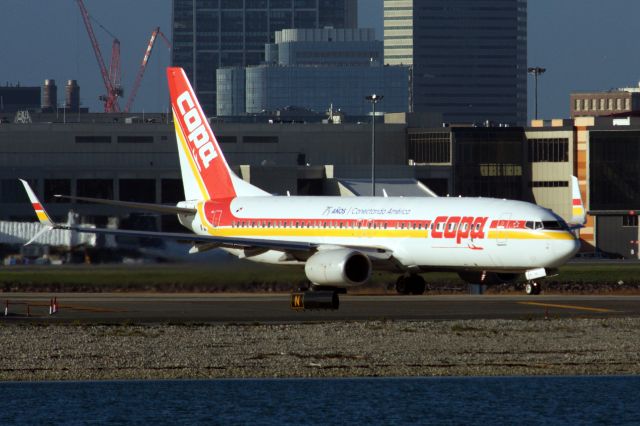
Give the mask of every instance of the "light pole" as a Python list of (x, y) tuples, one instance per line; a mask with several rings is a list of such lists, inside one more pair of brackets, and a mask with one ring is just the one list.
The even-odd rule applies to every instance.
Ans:
[(541, 67), (529, 67), (528, 69), (528, 73), (534, 75), (535, 81), (535, 118), (537, 121), (538, 117), (538, 76), (546, 72), (546, 69)]
[(372, 157), (371, 162), (371, 193), (374, 198), (375, 196), (375, 105), (383, 99), (382, 95), (371, 94), (373, 95), (366, 96), (366, 100), (370, 101), (372, 105), (372, 144), (371, 153)]

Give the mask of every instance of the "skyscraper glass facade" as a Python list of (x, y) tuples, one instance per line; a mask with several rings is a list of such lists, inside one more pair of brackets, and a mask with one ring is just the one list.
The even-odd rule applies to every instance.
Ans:
[(495, 123), (524, 125), (526, 121), (527, 91), (527, 0), (384, 0), (384, 27), (385, 63), (413, 65), (411, 102), (415, 112), (442, 112), (445, 121), (453, 123), (481, 123), (488, 121)]
[(323, 28), (329, 26), (336, 28), (357, 28), (357, 0), (173, 0), (173, 36), (172, 63), (185, 69), (207, 115), (216, 115), (216, 68), (223, 67), (257, 65), (263, 61), (265, 44), (274, 42), (274, 33), (285, 28)]
[(293, 107), (323, 113), (331, 107), (352, 116), (364, 116), (370, 112), (372, 104), (364, 98), (373, 93), (383, 95), (384, 99), (377, 110), (389, 112), (408, 112), (408, 66), (383, 66), (381, 60), (383, 53), (383, 43), (375, 39), (374, 29), (286, 29), (276, 33), (275, 43), (264, 46), (269, 63), (246, 67), (246, 80), (237, 67), (220, 68), (217, 73), (218, 116), (237, 115), (241, 108), (246, 108), (246, 113), (251, 114), (287, 109)]

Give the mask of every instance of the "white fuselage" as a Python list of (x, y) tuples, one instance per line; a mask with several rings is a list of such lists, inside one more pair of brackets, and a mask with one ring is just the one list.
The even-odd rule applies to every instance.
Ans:
[[(484, 198), (320, 197), (260, 197), (239, 197), (227, 202), (197, 202), (198, 215), (181, 218), (181, 222), (198, 234), (241, 237), (312, 243), (322, 246), (338, 246), (372, 248), (391, 251), (404, 268), (504, 271), (522, 272), (534, 268), (554, 268), (564, 263), (576, 253), (580, 243), (560, 218), (549, 210), (530, 203), (508, 200)], [(250, 256), (251, 260), (273, 263), (290, 263), (276, 250)]]

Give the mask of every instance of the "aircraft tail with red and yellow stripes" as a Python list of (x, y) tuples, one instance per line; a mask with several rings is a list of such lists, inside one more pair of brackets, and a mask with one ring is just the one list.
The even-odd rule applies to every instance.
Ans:
[(51, 227), (55, 225), (33, 191), (26, 180), (19, 179), (23, 185), (34, 210), (38, 219), (41, 224)]
[(221, 149), (183, 69), (178, 67), (168, 67), (167, 76), (171, 101), (183, 183), (187, 201), (196, 200), (225, 199), (232, 199), (238, 196), (264, 196), (269, 194), (241, 179), (231, 171), (225, 159)]

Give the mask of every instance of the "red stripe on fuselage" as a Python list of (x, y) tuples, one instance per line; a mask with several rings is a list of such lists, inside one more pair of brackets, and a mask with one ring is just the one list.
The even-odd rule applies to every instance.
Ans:
[(499, 229), (497, 228), (506, 229), (526, 229), (526, 221), (520, 220), (493, 220), (490, 225), (490, 229)]

